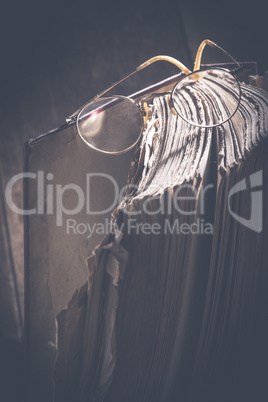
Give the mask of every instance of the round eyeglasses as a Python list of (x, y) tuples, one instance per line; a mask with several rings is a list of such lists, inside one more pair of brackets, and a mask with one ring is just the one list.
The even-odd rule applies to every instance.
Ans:
[[(67, 119), (67, 121), (75, 121), (78, 133), (85, 143), (97, 151), (110, 154), (120, 154), (129, 150), (135, 146), (140, 138), (147, 120), (148, 115), (146, 102), (142, 106), (130, 98), (122, 96), (103, 97), (104, 94), (131, 75), (158, 60), (168, 61), (178, 66), (185, 74), (174, 86), (169, 97), (169, 105), (172, 113), (179, 116), (188, 123), (197, 127), (210, 128), (218, 126), (230, 120), (239, 107), (241, 96), (240, 85), (235, 74), (243, 69), (227, 52), (211, 41), (205, 40), (200, 45), (196, 56), (194, 72), (189, 71), (182, 63), (168, 56), (157, 56), (140, 65), (137, 69), (99, 94)], [(236, 66), (235, 70), (229, 70), (217, 67), (203, 69), (199, 69), (203, 49), (206, 44), (216, 47), (232, 59)]]

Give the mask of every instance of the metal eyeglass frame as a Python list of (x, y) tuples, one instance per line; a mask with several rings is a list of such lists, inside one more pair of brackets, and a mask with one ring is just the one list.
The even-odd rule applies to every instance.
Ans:
[[(139, 140), (143, 131), (145, 125), (146, 125), (148, 117), (148, 108), (146, 102), (141, 106), (140, 104), (135, 102), (132, 98), (119, 95), (113, 95), (112, 98), (124, 98), (135, 103), (135, 105), (139, 108), (140, 112), (143, 117), (143, 126), (137, 140), (129, 147), (121, 151), (112, 152), (106, 151), (96, 148), (85, 140), (79, 130), (78, 123), (80, 114), (87, 106), (96, 101), (110, 90), (137, 72), (149, 66), (157, 61), (166, 61), (175, 65), (186, 75), (181, 78), (182, 80), (187, 76), (206, 70), (217, 69), (223, 70), (233, 75), (237, 82), (239, 89), (239, 98), (237, 107), (234, 112), (225, 122), (229, 120), (236, 112), (239, 106), (241, 97), (241, 91), (239, 82), (235, 76), (235, 75), (243, 70), (243, 68), (230, 54), (215, 43), (207, 39), (200, 44), (196, 54), (193, 71), (190, 71), (184, 64), (172, 57), (160, 55), (151, 58), (137, 67), (135, 70), (125, 76), (121, 79), (102, 91), (83, 105), (71, 115), (66, 118), (66, 123), (75, 122), (78, 133), (85, 143), (92, 148), (100, 152), (110, 154), (120, 154), (126, 152), (135, 146)], [(216, 48), (226, 55), (237, 67), (231, 70), (220, 67), (212, 67), (200, 69), (201, 60), (203, 51), (206, 45)], [(169, 98), (169, 106), (172, 113), (179, 116), (186, 121), (176, 110), (172, 100), (172, 95)], [(223, 124), (221, 123), (206, 127), (214, 127)], [(171, 92), (172, 93), (177, 84), (176, 82), (173, 89)], [(190, 123), (193, 125), (199, 126), (198, 124)]]

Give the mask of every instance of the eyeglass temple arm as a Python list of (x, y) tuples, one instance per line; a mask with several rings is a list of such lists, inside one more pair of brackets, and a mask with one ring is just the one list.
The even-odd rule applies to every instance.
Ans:
[(222, 52), (234, 62), (234, 63), (238, 66), (234, 69), (230, 71), (234, 74), (239, 72), (243, 70), (243, 67), (227, 52), (215, 43), (207, 39), (200, 44), (196, 54), (196, 55), (193, 72), (194, 71), (196, 71), (200, 69), (201, 59), (204, 48), (207, 45), (209, 45), (216, 48)]
[[(135, 70), (124, 77), (120, 80), (114, 83), (110, 86), (95, 96), (90, 102), (99, 98), (117, 85), (119, 84), (137, 72), (147, 67), (157, 61), (166, 61), (171, 63), (175, 65), (182, 71), (186, 74), (190, 74), (191, 72), (188, 68), (179, 61), (169, 56), (164, 56), (160, 55), (151, 58), (137, 67)], [(66, 121), (69, 122), (73, 121), (74, 119), (78, 114), (81, 109), (80, 107), (77, 111), (76, 111), (70, 116), (66, 118)]]

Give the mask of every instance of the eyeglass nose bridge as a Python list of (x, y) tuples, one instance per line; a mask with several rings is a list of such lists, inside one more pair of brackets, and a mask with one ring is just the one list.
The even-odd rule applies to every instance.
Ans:
[(146, 102), (142, 102), (144, 103), (140, 106), (140, 108), (143, 118), (143, 122), (144, 126), (146, 126), (148, 119), (149, 113), (148, 106)]

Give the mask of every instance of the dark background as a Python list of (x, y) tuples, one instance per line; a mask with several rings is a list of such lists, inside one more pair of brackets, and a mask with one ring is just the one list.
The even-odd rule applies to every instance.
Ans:
[[(1, 9), (1, 77), (3, 81), (1, 87), (1, 112), (8, 121), (3, 137), (10, 135), (10, 131), (20, 131), (20, 136), (26, 139), (57, 126), (63, 122), (64, 117), (103, 88), (133, 69), (143, 61), (157, 54), (167, 54), (180, 60), (192, 69), (194, 56), (200, 42), (206, 38), (213, 40), (228, 51), (240, 61), (257, 61), (261, 75), (268, 68), (267, 43), (267, 23), (265, 2), (207, 1), (133, 1), (100, 1), (78, 0), (73, 2), (59, 1), (47, 1), (9, 2)], [(155, 80), (176, 70), (167, 67), (165, 62), (159, 64), (136, 76), (130, 90), (147, 85), (151, 74)]]
[[(146, 59), (158, 54), (166, 54), (179, 59), (191, 69), (195, 53), (200, 42), (206, 38), (213, 40), (228, 51), (240, 61), (257, 61), (261, 75), (268, 66), (267, 45), (267, 23), (265, 2), (207, 1), (151, 1), (143, 2), (114, 1), (106, 2), (100, 1), (78, 0), (73, 2), (59, 1), (47, 1), (9, 2), (1, 8), (1, 80), (1, 114), (7, 124), (2, 137), (11, 136), (11, 132), (20, 131), (20, 138), (26, 139), (57, 126), (64, 121), (64, 117), (103, 88), (133, 69)], [(174, 71), (162, 62), (135, 77), (130, 90), (147, 85), (151, 75), (156, 80)]]
[[(260, 75), (268, 68), (267, 35), (267, 7), (264, 2), (206, 1), (151, 1), (143, 2), (131, 1), (110, 2), (77, 0), (72, 2), (60, 1), (19, 1), (2, 3), (0, 13), (1, 69), (0, 108), (1, 128), (0, 163), (1, 185), (3, 190), (11, 176), (22, 171), (23, 156), (23, 143), (29, 139), (52, 129), (64, 123), (64, 118), (108, 85), (117, 80), (150, 57), (160, 54), (173, 55), (192, 70), (195, 53), (200, 42), (207, 38), (212, 40), (232, 54), (239, 61), (257, 61)], [(15, 402), (21, 400), (22, 354), (20, 344), (4, 339), (0, 343), (0, 363), (2, 371), (1, 377), (0, 400)], [(121, 94), (133, 92), (177, 72), (175, 67), (162, 62), (154, 65), (136, 75), (122, 88), (118, 88)], [(15, 267), (19, 277), (22, 277), (22, 225), (17, 234), (21, 246), (13, 247)], [(204, 56), (204, 62), (212, 62), (223, 61), (206, 49)], [(22, 289), (23, 283), (17, 284)]]

